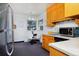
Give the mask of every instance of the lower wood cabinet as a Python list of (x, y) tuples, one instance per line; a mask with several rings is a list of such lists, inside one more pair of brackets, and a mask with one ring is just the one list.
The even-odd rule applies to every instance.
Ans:
[(67, 55), (63, 53), (52, 47), (49, 47), (50, 52), (50, 56), (67, 56)]
[(49, 46), (49, 43), (55, 43), (55, 38), (53, 36), (43, 35), (42, 38), (42, 48), (47, 49), (45, 50), (49, 51), (49, 55), (52, 56), (69, 56), (60, 51), (54, 48)]
[(48, 51), (49, 51), (49, 43), (51, 43), (55, 42), (54, 39), (54, 37), (46, 35), (43, 35), (42, 39), (43, 43), (42, 41), (42, 47)]

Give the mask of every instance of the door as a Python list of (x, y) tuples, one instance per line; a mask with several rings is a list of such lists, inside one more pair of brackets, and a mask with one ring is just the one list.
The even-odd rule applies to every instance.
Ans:
[(12, 10), (8, 4), (7, 3), (4, 3), (0, 4), (0, 55), (4, 55), (2, 56), (7, 55), (11, 55), (13, 52), (14, 48), (14, 44), (13, 41), (14, 43), (13, 36), (13, 27), (12, 29), (13, 23), (13, 15)]
[(4, 18), (5, 16), (4, 27), (5, 36), (5, 40), (6, 46), (5, 44), (6, 48), (6, 51), (7, 55), (11, 55), (13, 53), (14, 47), (14, 38), (13, 25), (13, 12), (10, 6), (7, 4), (7, 8), (6, 9), (3, 13)]
[(65, 17), (76, 16), (74, 15), (79, 15), (79, 7), (78, 9), (79, 3), (65, 3)]

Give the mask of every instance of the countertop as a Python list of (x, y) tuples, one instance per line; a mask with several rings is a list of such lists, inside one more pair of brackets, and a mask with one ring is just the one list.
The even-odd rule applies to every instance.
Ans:
[(70, 39), (66, 41), (62, 41), (54, 43), (50, 43), (49, 46), (53, 47), (58, 50), (68, 55), (73, 56), (79, 56), (79, 37), (73, 37), (63, 36), (59, 34), (54, 34), (50, 35), (46, 34), (45, 35), (56, 37), (68, 39)]
[(79, 37), (71, 37), (58, 34), (54, 34), (48, 35), (50, 34), (44, 34), (44, 35), (56, 37), (67, 39), (71, 40), (72, 39), (79, 39)]
[(49, 46), (53, 47), (58, 50), (68, 55), (73, 56), (79, 56), (79, 39), (73, 39), (74, 40), (61, 41), (63, 42), (50, 43)]

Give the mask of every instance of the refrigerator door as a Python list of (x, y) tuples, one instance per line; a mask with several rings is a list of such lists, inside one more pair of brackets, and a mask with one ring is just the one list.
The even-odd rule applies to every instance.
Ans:
[(4, 56), (5, 55), (11, 55), (13, 53), (14, 47), (14, 40), (13, 27), (13, 12), (10, 6), (6, 3), (0, 3), (0, 55)]
[(5, 33), (3, 27), (4, 17), (2, 13), (0, 13), (0, 56), (2, 56), (6, 55), (6, 51), (5, 46), (6, 45), (5, 42), (6, 42), (5, 39)]
[[(13, 26), (12, 28), (13, 24), (13, 14), (12, 10), (8, 4), (4, 3), (5, 4), (0, 4), (0, 8), (1, 6), (0, 11), (0, 36), (1, 34), (0, 38), (0, 42), (1, 40), (0, 45), (3, 46), (5, 46), (5, 50), (7, 55), (11, 55), (13, 53), (14, 47), (14, 43), (13, 30)], [(1, 47), (1, 48), (2, 48), (3, 47)]]

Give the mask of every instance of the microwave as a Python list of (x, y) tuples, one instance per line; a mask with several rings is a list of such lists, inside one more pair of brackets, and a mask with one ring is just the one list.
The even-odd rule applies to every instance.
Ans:
[(60, 28), (59, 30), (59, 34), (67, 36), (75, 37), (79, 37), (79, 27), (69, 27), (65, 28)]

